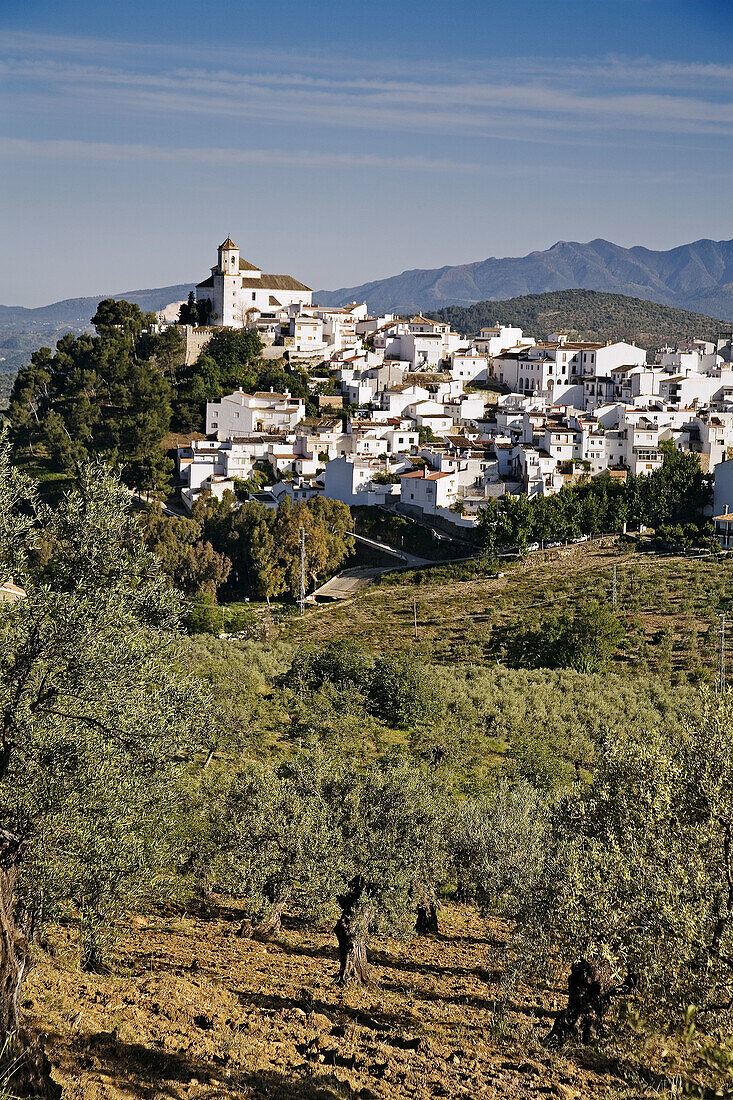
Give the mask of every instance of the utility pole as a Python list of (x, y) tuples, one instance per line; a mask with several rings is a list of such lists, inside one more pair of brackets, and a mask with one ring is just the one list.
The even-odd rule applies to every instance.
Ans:
[(718, 630), (720, 641), (718, 665), (718, 671), (716, 679), (716, 693), (723, 694), (726, 688), (726, 676), (725, 643), (726, 617), (723, 612), (719, 617), (721, 622)]
[(612, 607), (615, 612), (617, 605), (617, 567), (615, 563), (613, 566), (612, 589)]
[(416, 598), (413, 594), (413, 609), (414, 631), (414, 636), (416, 640), (418, 636), (417, 607)]
[(300, 614), (303, 615), (305, 608), (305, 596), (306, 592), (305, 577), (305, 541), (306, 533), (304, 527), (301, 526), (299, 530), (300, 538), (300, 587), (298, 604)]

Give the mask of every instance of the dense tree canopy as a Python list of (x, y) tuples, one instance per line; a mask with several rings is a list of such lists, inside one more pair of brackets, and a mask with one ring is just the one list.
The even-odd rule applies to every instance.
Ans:
[(294, 504), (285, 496), (276, 511), (252, 501), (239, 506), (233, 494), (225, 493), (222, 500), (203, 499), (194, 506), (193, 519), (200, 527), (204, 538), (218, 553), (228, 557), (232, 567), (229, 582), (231, 590), (260, 599), (270, 599), (285, 593), (296, 597), (300, 587), (300, 528), (305, 530), (305, 560), (306, 586), (309, 591), (321, 577), (335, 573), (352, 551), (351, 518), (348, 507), (340, 502), (320, 497)]
[(718, 1017), (728, 1021), (733, 992), (733, 764), (730, 698), (709, 700), (701, 718), (684, 728), (640, 736), (618, 730), (604, 741), (592, 784), (561, 797), (551, 813), (541, 868), (525, 893), (519, 952), (528, 960), (549, 962), (549, 951), (557, 951), (568, 965), (579, 958), (604, 960), (617, 984), (633, 974), (648, 1012), (663, 1019), (682, 1018), (687, 1006), (695, 1006), (701, 1021), (708, 1025)]
[(649, 475), (628, 475), (623, 482), (606, 475), (561, 489), (559, 493), (530, 499), (524, 494), (489, 500), (479, 513), (479, 537), (487, 555), (511, 547), (524, 551), (529, 540), (542, 541), (621, 532), (625, 523), (659, 528), (667, 525), (684, 524), (699, 539), (708, 540), (712, 529), (704, 513), (711, 498), (710, 482), (701, 471), (697, 454), (677, 451), (672, 443), (663, 443), (663, 466)]
[(581, 672), (598, 672), (606, 668), (625, 634), (624, 623), (604, 605), (596, 601), (586, 601), (567, 611), (546, 615), (525, 624), (514, 621), (505, 627), (495, 627), (491, 637), (495, 652), (502, 654), (510, 665), (517, 667), (573, 668)]
[(172, 585), (188, 596), (203, 594), (215, 597), (220, 586), (224, 584), (231, 570), (231, 563), (227, 557), (215, 551), (210, 542), (201, 540), (202, 525), (194, 519), (166, 516), (159, 504), (141, 513), (139, 517), (145, 544), (155, 555)]
[(154, 342), (140, 338), (147, 317), (133, 304), (110, 300), (101, 302), (93, 320), (98, 335), (64, 336), (54, 352), (45, 347), (32, 355), (31, 362), (18, 373), (12, 390), (9, 413), (15, 446), (22, 451), (48, 453), (55, 468), (71, 474), (86, 459), (103, 457), (120, 469), (125, 483), (138, 491), (155, 494), (167, 489), (172, 466), (159, 446), (170, 426), (172, 386), (155, 358)]

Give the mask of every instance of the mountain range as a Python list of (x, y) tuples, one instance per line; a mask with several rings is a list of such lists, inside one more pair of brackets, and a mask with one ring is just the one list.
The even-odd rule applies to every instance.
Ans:
[(577, 288), (620, 294), (733, 320), (733, 240), (719, 241), (704, 239), (665, 251), (656, 251), (639, 246), (628, 249), (599, 238), (587, 243), (561, 241), (544, 251), (536, 251), (522, 257), (490, 258), (473, 263), (430, 269), (413, 269), (388, 278), (336, 290), (315, 292), (314, 299), (325, 305), (343, 305), (353, 301), (366, 301), (372, 311), (404, 313), (439, 309), (449, 305), (468, 305), (487, 300), (502, 300), (523, 295)]

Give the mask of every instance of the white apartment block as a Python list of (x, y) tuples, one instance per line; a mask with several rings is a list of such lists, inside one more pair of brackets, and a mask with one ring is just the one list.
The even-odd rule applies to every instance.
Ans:
[(553, 334), (548, 341), (504, 352), (493, 359), (493, 377), (518, 393), (543, 395), (554, 404), (572, 404), (585, 409), (613, 397), (612, 369), (622, 366), (640, 366), (646, 363), (646, 350), (624, 342), (602, 344), (591, 342), (571, 342), (562, 334)]
[(303, 399), (291, 397), (290, 393), (260, 392), (250, 395), (241, 390), (225, 396), (215, 402), (207, 402), (206, 415), (206, 435), (214, 435), (221, 440), (251, 435), (255, 433), (292, 432), (305, 414), (305, 405)]

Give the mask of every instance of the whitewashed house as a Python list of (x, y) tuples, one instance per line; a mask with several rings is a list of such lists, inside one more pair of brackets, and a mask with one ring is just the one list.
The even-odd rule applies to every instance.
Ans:
[(400, 497), (401, 503), (429, 515), (436, 515), (442, 510), (448, 510), (457, 500), (458, 478), (456, 471), (430, 471), (427, 466), (423, 470), (404, 473), (401, 477), (401, 488)]
[(481, 328), (479, 336), (474, 339), (473, 344), (477, 354), (491, 359), (495, 356), (511, 348), (534, 343), (534, 339), (525, 337), (521, 328), (502, 325), (498, 323), (494, 326)]
[(287, 432), (293, 431), (305, 414), (305, 404), (302, 398), (293, 398), (290, 393), (260, 392), (251, 395), (239, 390), (214, 402), (207, 402), (206, 415), (206, 435), (216, 434), (218, 439), (227, 439), (250, 435), (254, 433)]
[(382, 505), (392, 499), (399, 500), (399, 484), (380, 484), (374, 481), (375, 476), (385, 472), (385, 462), (348, 456), (334, 459), (327, 464), (322, 476), (325, 497), (338, 500), (350, 506), (369, 506)]

